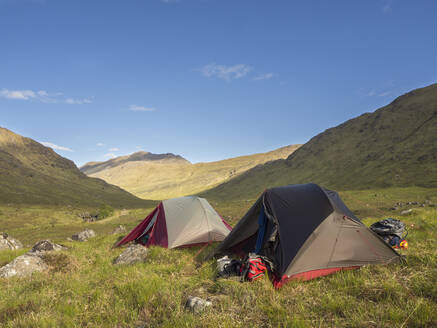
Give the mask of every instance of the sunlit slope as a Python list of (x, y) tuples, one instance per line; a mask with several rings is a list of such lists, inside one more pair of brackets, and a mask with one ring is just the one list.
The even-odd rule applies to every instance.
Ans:
[(165, 161), (136, 160), (132, 161), (124, 161), (119, 165), (107, 165), (99, 162), (99, 166), (107, 166), (99, 171), (95, 172), (96, 163), (86, 165), (80, 169), (93, 177), (101, 178), (109, 183), (117, 185), (142, 198), (149, 199), (163, 199), (198, 193), (207, 189), (211, 188), (237, 176), (255, 166), (270, 161), (288, 157), (291, 153), (297, 149), (300, 145), (290, 145), (270, 152), (238, 157), (214, 162), (192, 164), (187, 161), (182, 159)]
[(366, 113), (328, 130), (314, 137), (285, 160), (279, 160), (252, 169), (239, 176), (205, 193), (206, 197), (220, 199), (244, 199), (254, 197), (268, 187), (297, 183), (315, 182), (329, 188), (341, 190), (412, 186), (437, 187), (437, 83), (427, 87), (415, 90), (399, 97), (390, 104), (371, 113)]
[(147, 206), (149, 202), (139, 199), (118, 187), (110, 185), (102, 180), (88, 177), (79, 171), (73, 162), (60, 156), (52, 150), (29, 138), (26, 138), (0, 127), (0, 203), (7, 204), (59, 204), (93, 206), (104, 204), (119, 207), (128, 207)]

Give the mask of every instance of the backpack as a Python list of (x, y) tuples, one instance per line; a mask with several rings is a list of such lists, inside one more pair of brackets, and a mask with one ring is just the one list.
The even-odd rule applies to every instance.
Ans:
[(405, 224), (401, 221), (396, 219), (390, 218), (385, 219), (372, 224), (370, 227), (371, 230), (377, 234), (387, 243), (391, 246), (395, 248), (407, 248), (408, 243), (405, 240), (408, 234), (406, 230)]
[(267, 270), (267, 266), (264, 262), (262, 258), (263, 257), (258, 256), (255, 254), (250, 254), (247, 258), (243, 263), (241, 267), (240, 274), (242, 276), (242, 280), (246, 280), (251, 282), (256, 280), (260, 278), (264, 275)]

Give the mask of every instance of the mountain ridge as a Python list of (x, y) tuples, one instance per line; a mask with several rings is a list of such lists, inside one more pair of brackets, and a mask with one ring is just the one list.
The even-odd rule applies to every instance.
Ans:
[(252, 168), (234, 179), (205, 192), (205, 197), (225, 199), (232, 198), (253, 197), (266, 188), (288, 184), (314, 182), (329, 188), (340, 190), (350, 190), (376, 188), (417, 186), (428, 187), (437, 187), (437, 83), (426, 87), (413, 90), (398, 97), (388, 104), (372, 112), (350, 119), (315, 136), (284, 160), (279, 160)]
[(104, 204), (118, 207), (129, 206), (137, 207), (144, 206), (149, 203), (134, 196), (119, 187), (111, 185), (100, 179), (90, 178), (81, 172), (72, 161), (59, 155), (50, 148), (43, 145), (30, 138), (24, 137), (0, 126), (0, 203), (38, 204), (50, 204), (98, 206)]
[(106, 161), (97, 161), (89, 162), (80, 167), (81, 172), (88, 174), (94, 174), (103, 170), (130, 162), (144, 161), (145, 162), (170, 163), (169, 162), (177, 164), (190, 164), (192, 163), (181, 156), (170, 153), (155, 154), (153, 153), (143, 151), (139, 151), (128, 155), (120, 156), (110, 159)]
[(178, 197), (200, 192), (217, 185), (240, 174), (248, 169), (257, 165), (263, 163), (280, 158), (285, 158), (291, 153), (301, 146), (299, 145), (289, 145), (268, 152), (242, 156), (211, 162), (192, 163), (179, 161), (173, 162), (117, 161), (118, 165), (108, 167), (98, 171), (88, 170), (81, 170), (92, 177), (98, 177), (110, 183), (117, 185), (127, 190), (140, 197), (148, 199), (160, 199)]

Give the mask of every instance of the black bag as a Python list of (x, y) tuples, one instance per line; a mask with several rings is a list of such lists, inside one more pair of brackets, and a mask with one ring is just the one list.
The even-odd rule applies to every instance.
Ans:
[(242, 265), (241, 261), (233, 259), (229, 259), (227, 256), (223, 258), (218, 260), (217, 267), (217, 271), (218, 277), (227, 278), (233, 276), (238, 276), (240, 275), (241, 265)]
[(390, 218), (385, 219), (372, 224), (370, 227), (370, 229), (380, 236), (383, 240), (391, 246), (399, 246), (399, 243), (407, 237), (408, 233), (406, 229), (405, 224), (401, 221), (396, 219)]

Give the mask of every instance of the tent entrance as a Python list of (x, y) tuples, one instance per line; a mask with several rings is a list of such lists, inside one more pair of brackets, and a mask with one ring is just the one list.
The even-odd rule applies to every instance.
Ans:
[(136, 239), (137, 242), (143, 245), (147, 245), (147, 243), (150, 237), (152, 231), (157, 219), (159, 212), (159, 208), (155, 213), (151, 220), (142, 234), (138, 237)]

